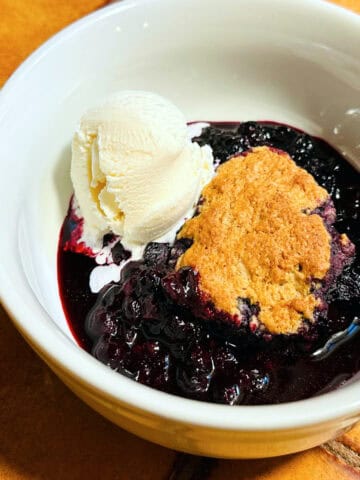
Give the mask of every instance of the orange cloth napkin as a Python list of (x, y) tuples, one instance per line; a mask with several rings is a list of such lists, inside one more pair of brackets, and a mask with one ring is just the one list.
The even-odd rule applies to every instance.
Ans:
[(108, 3), (106, 0), (0, 0), (0, 87), (27, 56), (53, 34), (72, 22), (90, 12)]
[(360, 13), (360, 0), (329, 0), (333, 3), (337, 4), (341, 6), (349, 9), (352, 10), (357, 13)]
[[(0, 305), (0, 480), (97, 480), (101, 478), (121, 480), (341, 480), (360, 479), (360, 424), (339, 439), (306, 452), (274, 459), (239, 461), (215, 460), (180, 454), (146, 442), (112, 425), (87, 407), (70, 392), (24, 342)], [(51, 35), (66, 25), (89, 12), (107, 3), (103, 0), (0, 0), (0, 87), (23, 59)], [(336, 3), (360, 13), (360, 0), (332, 0)]]

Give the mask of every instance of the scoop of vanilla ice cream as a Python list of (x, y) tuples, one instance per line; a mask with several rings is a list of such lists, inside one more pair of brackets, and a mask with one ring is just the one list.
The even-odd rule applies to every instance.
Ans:
[(213, 159), (210, 149), (191, 142), (187, 134), (186, 120), (181, 112), (169, 101), (153, 93), (138, 91), (124, 91), (113, 95), (98, 107), (84, 113), (73, 139), (72, 148), (71, 176), (77, 200), (84, 220), (84, 239), (91, 246), (99, 245), (104, 234), (111, 232), (120, 235), (125, 244), (145, 244), (164, 235), (171, 227), (182, 219), (196, 203), (203, 187), (211, 179), (213, 172)]

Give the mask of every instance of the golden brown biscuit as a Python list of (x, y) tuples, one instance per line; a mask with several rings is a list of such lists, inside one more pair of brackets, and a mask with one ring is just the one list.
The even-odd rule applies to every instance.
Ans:
[(239, 314), (239, 298), (249, 299), (254, 304), (258, 303), (260, 308), (259, 318), (271, 333), (293, 333), (297, 331), (304, 317), (311, 321), (318, 301), (312, 293), (310, 279), (323, 279), (330, 266), (330, 236), (320, 215), (310, 213), (328, 198), (326, 190), (319, 186), (311, 175), (295, 164), (288, 154), (265, 147), (257, 147), (244, 156), (235, 157), (219, 167), (216, 176), (203, 190), (204, 201), (200, 208), (200, 214), (185, 223), (178, 236), (193, 239), (193, 244), (179, 259), (177, 267), (191, 266), (200, 273), (200, 287), (210, 298), (218, 309), (233, 315)]

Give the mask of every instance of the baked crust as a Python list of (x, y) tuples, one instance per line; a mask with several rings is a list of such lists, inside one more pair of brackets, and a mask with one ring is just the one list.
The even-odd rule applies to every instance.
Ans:
[(260, 307), (259, 319), (271, 333), (296, 333), (304, 318), (313, 321), (313, 314), (318, 302), (311, 290), (311, 279), (323, 279), (330, 267), (331, 239), (321, 217), (312, 212), (329, 198), (327, 191), (318, 185), (312, 176), (299, 166), (284, 152), (266, 147), (258, 147), (244, 155), (234, 157), (219, 167), (216, 176), (202, 191), (203, 199), (199, 215), (187, 221), (179, 232), (178, 238), (193, 238), (193, 244), (178, 260), (177, 269), (188, 265), (200, 273), (200, 289), (213, 301), (215, 307), (232, 315), (241, 314), (241, 298), (246, 298)]

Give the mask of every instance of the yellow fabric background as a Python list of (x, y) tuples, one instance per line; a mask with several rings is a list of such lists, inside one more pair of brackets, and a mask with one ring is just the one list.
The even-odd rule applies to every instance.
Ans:
[(35, 49), (53, 34), (72, 22), (90, 12), (108, 3), (106, 0), (0, 0), (0, 87), (23, 60)]

